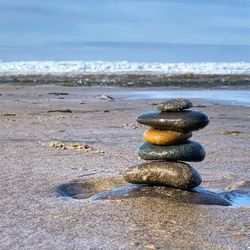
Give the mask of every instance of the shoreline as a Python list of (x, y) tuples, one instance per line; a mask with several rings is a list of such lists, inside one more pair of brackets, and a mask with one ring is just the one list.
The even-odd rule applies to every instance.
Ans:
[(234, 75), (228, 74), (224, 75), (210, 74), (179, 74), (175, 75), (143, 73), (104, 73), (106, 74), (98, 73), (94, 73), (92, 74), (0, 74), (0, 85), (7, 84), (21, 86), (49, 85), (72, 86), (89, 86), (87, 87), (95, 86), (134, 87), (157, 87), (180, 88), (235, 88), (239, 89), (250, 88), (250, 75)]
[[(132, 101), (141, 100), (148, 101), (155, 105), (155, 100), (162, 101), (160, 100), (175, 98), (188, 98), (200, 103), (205, 103), (211, 105), (226, 105), (250, 107), (250, 88), (232, 87), (202, 88), (201, 87), (197, 88), (191, 87), (187, 88), (183, 87), (135, 87), (129, 88), (117, 86), (64, 86), (51, 84), (39, 85), (20, 85), (0, 84), (0, 100), (7, 100), (9, 94), (14, 96), (16, 91), (22, 93), (22, 95), (26, 96), (25, 91), (29, 92), (35, 90), (41, 92), (41, 95), (36, 96), (37, 100), (42, 101), (48, 96), (49, 97), (54, 96), (54, 98), (60, 100), (81, 102), (82, 99), (88, 99), (92, 96), (94, 99), (98, 98), (111, 101), (122, 100)], [(57, 89), (61, 89), (59, 93)], [(7, 91), (8, 94), (4, 93)]]

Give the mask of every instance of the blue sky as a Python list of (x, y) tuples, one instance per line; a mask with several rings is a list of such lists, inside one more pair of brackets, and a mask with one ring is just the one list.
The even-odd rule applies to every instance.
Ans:
[(185, 0), (102, 0), (45, 0), (41, 1), (31, 0), (0, 0), (0, 58), (14, 58), (12, 53), (22, 54), (25, 60), (25, 55), (37, 51), (39, 47), (44, 54), (47, 50), (48, 57), (53, 58), (52, 48), (67, 46), (69, 53), (73, 53), (69, 46), (85, 46), (84, 51), (88, 47), (90, 51), (99, 45), (103, 48), (110, 49), (114, 46), (140, 46), (140, 44), (149, 44), (152, 48), (166, 44), (193, 45), (215, 45), (221, 46), (228, 45), (239, 46), (243, 54), (249, 50), (250, 42), (250, 0)]

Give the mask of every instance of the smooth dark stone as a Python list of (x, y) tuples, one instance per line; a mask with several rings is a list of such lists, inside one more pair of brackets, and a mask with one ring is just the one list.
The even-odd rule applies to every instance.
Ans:
[(172, 99), (165, 102), (163, 102), (158, 105), (157, 104), (157, 109), (163, 112), (170, 111), (181, 111), (185, 109), (189, 109), (189, 108), (193, 107), (193, 105), (189, 100), (180, 98), (175, 98), (177, 99)]
[(190, 189), (200, 185), (201, 181), (201, 177), (197, 171), (189, 165), (184, 163), (176, 162), (162, 162), (152, 161), (154, 162), (145, 163), (134, 166), (128, 168), (123, 172), (123, 176), (126, 181), (130, 183), (137, 184), (146, 184), (161, 185), (173, 187), (183, 189)]
[(177, 145), (165, 146), (154, 145), (146, 142), (141, 145), (139, 149), (138, 153), (141, 158), (145, 160), (155, 160), (176, 161), (187, 161), (196, 162), (203, 161), (206, 155), (206, 153), (203, 147), (199, 143), (192, 141), (188, 140), (186, 143)]
[(142, 114), (137, 117), (137, 122), (157, 129), (171, 130), (185, 133), (198, 130), (203, 128), (209, 123), (209, 119), (207, 115), (201, 112), (195, 111), (170, 112), (165, 112), (153, 111), (151, 112), (147, 112)]

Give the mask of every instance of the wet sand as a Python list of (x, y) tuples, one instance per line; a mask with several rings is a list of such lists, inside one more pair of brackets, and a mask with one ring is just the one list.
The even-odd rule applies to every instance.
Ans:
[(246, 75), (237, 74), (239, 75), (227, 74), (226, 75), (220, 74), (192, 74), (192, 73), (172, 75), (157, 73), (128, 73), (125, 72), (121, 73), (106, 73), (84, 74), (18, 74), (0, 74), (0, 84), (26, 85), (30, 85), (55, 84), (65, 86), (112, 86), (121, 87), (119, 86), (128, 87), (170, 87), (193, 88), (215, 88), (226, 88), (245, 89), (250, 87), (250, 75), (244, 74)]
[[(97, 192), (114, 187), (102, 181), (106, 177), (112, 180), (118, 181), (124, 168), (142, 162), (138, 157), (136, 152), (143, 140), (142, 135), (145, 128), (136, 124), (135, 119), (140, 112), (156, 109), (154, 105), (158, 100), (128, 99), (124, 96), (112, 99), (99, 96), (114, 94), (114, 89), (101, 88), (49, 86), (16, 86), (0, 85), (0, 108), (1, 176), (0, 224), (1, 228), (0, 243), (1, 249), (248, 249), (250, 232), (249, 207), (207, 205), (183, 203), (179, 200), (165, 199), (161, 196), (154, 197), (145, 195), (125, 198), (93, 200), (75, 199), (60, 196), (56, 189), (61, 185), (76, 180), (95, 180), (92, 184)], [(202, 187), (220, 192), (233, 189), (241, 185), (248, 185), (250, 157), (250, 107), (224, 105), (217, 102), (193, 99), (196, 108), (206, 113), (210, 116), (210, 124), (204, 129), (194, 133), (193, 138), (206, 148), (207, 158), (201, 163), (191, 163), (203, 177)], [(89, 144), (90, 150), (72, 145), (76, 142)], [(119, 93), (125, 89), (115, 89)]]

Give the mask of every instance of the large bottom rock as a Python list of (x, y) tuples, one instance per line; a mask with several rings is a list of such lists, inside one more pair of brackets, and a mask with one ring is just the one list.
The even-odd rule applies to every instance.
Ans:
[(141, 158), (145, 160), (155, 160), (176, 161), (191, 161), (196, 162), (204, 160), (206, 154), (204, 148), (199, 143), (189, 140), (186, 143), (177, 145), (165, 146), (154, 145), (146, 142), (141, 145), (138, 153)]
[(123, 176), (126, 181), (130, 183), (141, 184), (148, 184), (169, 186), (182, 189), (190, 189), (200, 185), (201, 181), (201, 177), (197, 171), (189, 165), (184, 163), (176, 162), (159, 162), (155, 161), (141, 164), (125, 169)]

